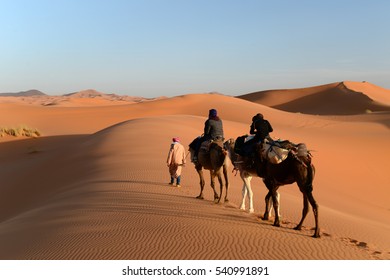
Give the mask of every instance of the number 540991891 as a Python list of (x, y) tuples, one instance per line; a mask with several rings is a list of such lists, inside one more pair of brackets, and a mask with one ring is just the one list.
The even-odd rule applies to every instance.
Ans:
[(268, 268), (266, 267), (216, 267), (216, 275), (261, 275), (268, 276)]

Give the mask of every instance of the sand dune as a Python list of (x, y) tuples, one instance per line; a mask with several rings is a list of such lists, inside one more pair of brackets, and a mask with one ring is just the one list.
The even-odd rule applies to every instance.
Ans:
[(389, 105), (390, 103), (390, 90), (388, 89), (382, 88), (376, 85), (366, 82), (361, 82), (345, 81), (344, 85), (351, 90), (357, 92), (361, 92), (363, 93), (375, 101), (379, 102), (380, 103)]
[[(348, 116), (316, 116), (287, 112), (238, 98), (215, 94), (190, 94), (165, 99), (116, 106), (40, 106), (21, 103), (0, 103), (0, 125), (12, 126), (21, 123), (40, 129), (44, 136), (36, 139), (0, 139), (1, 188), (0, 205), (0, 259), (390, 259), (390, 198), (389, 193), (390, 177), (387, 170), (390, 134), (387, 124), (389, 113)], [(249, 132), (250, 119), (256, 112), (262, 112), (274, 127), (273, 137), (306, 143), (313, 152), (317, 170), (314, 186), (314, 194), (320, 206), (321, 239), (310, 238), (314, 223), (311, 211), (301, 232), (292, 229), (299, 220), (302, 208), (302, 197), (296, 185), (281, 187), (281, 212), (283, 220), (281, 229), (273, 227), (272, 222), (259, 219), (263, 212), (266, 189), (259, 178), (253, 178), (255, 213), (251, 214), (239, 210), (242, 183), (238, 176), (230, 175), (229, 203), (214, 204), (208, 181), (205, 192), (205, 200), (194, 199), (199, 192), (198, 176), (190, 162), (184, 169), (182, 188), (168, 187), (168, 172), (165, 162), (171, 138), (178, 135), (186, 147), (201, 132), (207, 111), (212, 107), (217, 108), (224, 122), (225, 138), (233, 138)], [(293, 93), (288, 93), (290, 103), (299, 98)]]
[(282, 110), (292, 112), (298, 112), (307, 114), (322, 115), (341, 115), (362, 114), (381, 111), (390, 111), (390, 90), (384, 89), (367, 82), (341, 82), (313, 87), (296, 89), (282, 90), (270, 90), (252, 93), (240, 96), (240, 98)]
[(18, 93), (0, 94), (0, 103), (24, 104), (42, 106), (69, 107), (86, 107), (107, 106), (131, 104), (140, 102), (144, 102), (167, 98), (163, 96), (155, 98), (148, 98), (133, 96), (110, 94), (103, 93), (92, 89), (89, 89), (62, 95), (46, 95), (36, 90), (32, 90)]

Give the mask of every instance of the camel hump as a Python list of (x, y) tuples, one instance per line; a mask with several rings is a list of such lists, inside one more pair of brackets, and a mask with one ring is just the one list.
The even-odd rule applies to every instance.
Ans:
[(224, 145), (223, 140), (212, 140), (210, 144), (210, 149), (211, 147), (215, 148), (219, 148), (223, 149), (224, 147)]

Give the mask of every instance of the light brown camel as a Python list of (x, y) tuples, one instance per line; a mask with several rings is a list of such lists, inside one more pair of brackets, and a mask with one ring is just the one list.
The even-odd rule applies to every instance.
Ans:
[[(214, 202), (219, 203), (221, 199), (223, 191), (223, 184), (222, 173), (225, 181), (226, 192), (224, 200), (226, 202), (228, 202), (228, 189), (229, 185), (228, 174), (228, 159), (226, 150), (224, 150), (222, 141), (218, 141), (212, 142), (209, 144), (206, 140), (202, 145), (198, 153), (197, 160), (194, 164), (197, 171), (199, 175), (200, 181), (200, 194), (196, 197), (199, 199), (204, 199), (203, 193), (205, 182), (203, 172), (203, 168), (210, 171), (211, 184), (214, 194)], [(220, 195), (216, 192), (215, 187), (215, 179), (217, 176), (220, 186)], [(191, 158), (194, 158), (195, 151), (190, 146)]]
[[(287, 141), (286, 144), (291, 150), (286, 159), (282, 162), (278, 164), (273, 164), (262, 158), (262, 148), (259, 144), (256, 149), (255, 162), (256, 169), (258, 176), (263, 178), (263, 181), (269, 191), (265, 199), (266, 205), (263, 220), (269, 220), (270, 197), (272, 198), (273, 206), (275, 210), (275, 215), (274, 226), (280, 226), (279, 203), (277, 190), (281, 186), (296, 182), (303, 195), (303, 204), (302, 217), (299, 224), (293, 229), (300, 230), (309, 210), (309, 202), (312, 206), (315, 220), (315, 228), (313, 237), (320, 237), (320, 231), (318, 219), (318, 205), (314, 198), (312, 193), (313, 189), (313, 182), (315, 171), (314, 165), (311, 162), (311, 157), (307, 151), (306, 146), (303, 144), (296, 145)], [(227, 145), (234, 149), (235, 139), (231, 139), (227, 141)], [(296, 150), (300, 150), (299, 156), (293, 151), (294, 146)]]

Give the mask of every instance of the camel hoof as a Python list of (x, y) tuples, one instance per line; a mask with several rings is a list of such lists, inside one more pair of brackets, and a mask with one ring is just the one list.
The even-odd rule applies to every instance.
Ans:
[(297, 226), (292, 229), (296, 230), (301, 230), (301, 227), (299, 226)]
[(203, 199), (205, 198), (201, 195), (200, 195), (195, 198), (199, 199)]
[(264, 215), (262, 218), (262, 220), (266, 221), (270, 220), (269, 219), (268, 215)]
[(229, 199), (225, 199), (224, 202), (227, 203), (229, 202)]
[(280, 222), (274, 222), (273, 226), (278, 227), (280, 227)]
[(250, 213), (254, 213), (254, 209), (249, 209), (248, 213), (249, 212)]
[(314, 238), (320, 238), (321, 237), (319, 232), (315, 232), (312, 236)]

